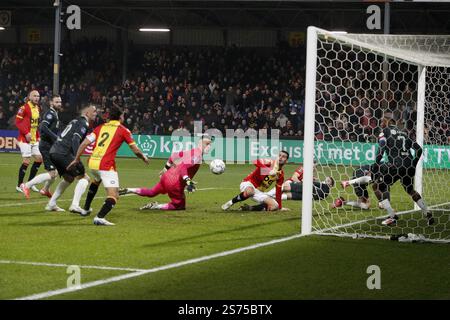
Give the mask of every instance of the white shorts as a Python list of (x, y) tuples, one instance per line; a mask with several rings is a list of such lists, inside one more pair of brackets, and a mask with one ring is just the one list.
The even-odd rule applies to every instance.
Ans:
[(33, 156), (41, 156), (41, 154), (39, 150), (39, 142), (33, 143), (18, 142), (19, 147), (23, 158), (29, 158)]
[(243, 192), (246, 188), (250, 187), (254, 190), (254, 194), (251, 199), (258, 203), (263, 203), (267, 198), (271, 198), (270, 195), (257, 189), (251, 182), (247, 181), (243, 181), (240, 185), (240, 192)]
[(97, 170), (91, 169), (92, 174), (97, 182), (101, 180), (105, 188), (119, 188), (119, 182), (118, 173), (115, 171), (111, 171)]

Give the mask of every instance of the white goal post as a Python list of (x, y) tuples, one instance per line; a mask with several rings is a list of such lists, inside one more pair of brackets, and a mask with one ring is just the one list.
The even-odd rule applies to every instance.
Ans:
[[(450, 35), (401, 35), (355, 34), (328, 31), (310, 26), (307, 32), (307, 54), (305, 96), (305, 117), (303, 163), (304, 170), (301, 232), (306, 235), (311, 233), (358, 237), (391, 238), (396, 235), (415, 234), (426, 240), (437, 242), (450, 242), (450, 50)], [(358, 197), (355, 186), (348, 188), (341, 187), (339, 182), (350, 179), (359, 167), (373, 162), (382, 120), (386, 118), (393, 119), (423, 148), (424, 153), (416, 168), (414, 187), (427, 203), (429, 211), (435, 215), (436, 225), (429, 226), (423, 221), (420, 210), (398, 182), (390, 190), (392, 206), (400, 217), (398, 225), (390, 228), (381, 226), (380, 219), (388, 214), (380, 208), (371, 188), (367, 186), (370, 209), (344, 205), (338, 208), (332, 206), (337, 198), (342, 199), (344, 204), (358, 202), (347, 200)], [(330, 175), (336, 182), (327, 199), (314, 200), (314, 175), (321, 180)]]

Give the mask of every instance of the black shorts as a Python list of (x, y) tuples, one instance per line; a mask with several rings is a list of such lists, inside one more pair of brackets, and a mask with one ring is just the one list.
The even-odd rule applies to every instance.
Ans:
[(328, 197), (328, 196), (330, 192), (330, 188), (327, 184), (320, 182), (314, 182), (313, 185), (313, 199), (316, 200), (322, 200)]
[(357, 197), (362, 198), (360, 197), (369, 198), (368, 190), (367, 189), (367, 185), (363, 184), (359, 185), (355, 185), (353, 186), (354, 192), (355, 193)]
[[(368, 198), (369, 196), (367, 188), (367, 184), (359, 184), (353, 186), (354, 192), (356, 195), (356, 196), (360, 198), (361, 197)], [(367, 175), (367, 170), (365, 170), (369, 168), (362, 167), (355, 169), (352, 179), (354, 179), (359, 178)]]
[(302, 183), (300, 182), (291, 182), (290, 185), (290, 190), (291, 188), (290, 192), (295, 193), (300, 193), (301, 195), (302, 191)]
[[(313, 182), (313, 199), (316, 200), (320, 200), (324, 199), (329, 195), (330, 191), (329, 186), (326, 184), (319, 182), (315, 181), (317, 182)], [(300, 181), (300, 183), (296, 182), (292, 182), (290, 185), (291, 189), (290, 191), (293, 195), (293, 199), (296, 200), (301, 200), (302, 198), (303, 185)]]
[(377, 179), (377, 182), (383, 191), (394, 184), (395, 182), (400, 181), (404, 189), (409, 193), (414, 190), (414, 181), (416, 169), (414, 166), (399, 166), (389, 165), (386, 170), (381, 170), (381, 173)]
[(52, 171), (56, 169), (50, 157), (50, 151), (51, 145), (47, 146), (48, 145), (42, 145), (42, 143), (40, 143), (39, 146), (39, 150), (42, 156), (43, 161), (45, 170), (48, 171)]
[(64, 155), (57, 153), (50, 153), (50, 157), (52, 162), (56, 168), (60, 176), (67, 174), (73, 177), (81, 176), (85, 174), (85, 170), (84, 166), (80, 161), (76, 166), (72, 167), (68, 172), (66, 168), (74, 159), (74, 155)]

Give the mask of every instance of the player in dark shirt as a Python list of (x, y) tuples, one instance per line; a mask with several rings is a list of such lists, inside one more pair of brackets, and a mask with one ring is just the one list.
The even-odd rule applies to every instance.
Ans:
[[(417, 204), (421, 208), (423, 215), (427, 217), (428, 225), (434, 224), (434, 220), (425, 203), (418, 192), (414, 188), (414, 179), (417, 164), (422, 154), (422, 149), (419, 144), (408, 137), (407, 133), (395, 126), (395, 121), (390, 119), (388, 124), (379, 135), (379, 146), (376, 158), (376, 164), (380, 165), (385, 152), (388, 159), (386, 170), (381, 170), (377, 180), (375, 182), (375, 194), (379, 200), (384, 209), (388, 211), (389, 217), (383, 221), (382, 225), (396, 225), (398, 218), (391, 206), (389, 199), (389, 187), (399, 180), (405, 190)], [(413, 150), (414, 154), (410, 151)]]
[[(344, 189), (349, 186), (352, 186), (355, 194), (358, 197), (356, 201), (347, 201), (344, 197), (340, 197), (335, 200), (331, 207), (336, 209), (345, 205), (362, 209), (366, 210), (370, 208), (370, 202), (368, 190), (367, 188), (369, 184), (376, 186), (372, 183), (378, 179), (380, 172), (386, 170), (387, 165), (383, 163), (380, 165), (375, 164), (369, 165), (363, 165), (357, 168), (353, 171), (353, 175), (351, 180), (342, 181), (341, 185)], [(382, 208), (382, 207), (379, 203), (379, 207)], [(388, 198), (390, 198), (388, 193)]]
[(41, 183), (45, 183), (44, 187), (39, 191), (41, 195), (51, 198), (52, 195), (49, 190), (57, 175), (56, 169), (50, 158), (50, 149), (54, 142), (56, 141), (59, 128), (59, 122), (58, 113), (62, 108), (62, 101), (60, 95), (53, 95), (50, 101), (50, 108), (45, 113), (39, 126), (40, 141), (39, 142), (39, 150), (42, 156), (45, 169), (47, 172), (38, 175), (34, 178), (26, 183), (21, 185), (21, 189), (26, 197), (29, 198), (30, 190), (33, 186)]
[[(318, 180), (313, 181), (313, 200), (322, 200), (328, 197), (332, 187), (334, 186), (334, 179), (331, 177), (326, 177), (324, 181), (316, 181)], [(290, 182), (289, 184), (283, 185), (283, 201), (285, 195), (287, 200), (302, 200), (303, 193), (303, 182)]]
[(90, 123), (94, 120), (97, 115), (97, 110), (94, 105), (90, 105), (82, 110), (81, 116), (71, 121), (59, 135), (55, 142), (50, 149), (50, 158), (62, 179), (46, 207), (46, 211), (66, 211), (58, 207), (56, 203), (57, 199), (61, 196), (67, 187), (73, 182), (75, 178), (79, 180), (75, 188), (74, 195), (69, 211), (81, 214), (86, 213), (79, 206), (80, 200), (89, 183), (89, 178), (85, 172), (85, 168), (81, 162), (67, 170), (68, 165), (74, 160), (79, 146), (86, 136), (88, 132)]

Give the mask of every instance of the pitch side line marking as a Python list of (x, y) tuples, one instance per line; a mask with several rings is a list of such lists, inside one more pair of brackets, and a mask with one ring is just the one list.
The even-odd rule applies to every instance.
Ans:
[(307, 235), (297, 234), (295, 235), (266, 242), (226, 251), (210, 255), (192, 259), (159, 267), (134, 272), (101, 280), (86, 283), (79, 286), (60, 289), (36, 294), (15, 299), (16, 300), (33, 300), (42, 299), (54, 296), (77, 291), (89, 288), (132, 278), (138, 277), (143, 275), (176, 268), (222, 257), (267, 246), (288, 241), (294, 239), (306, 236)]
[[(101, 280), (86, 283), (79, 286), (66, 288), (44, 292), (15, 299), (16, 300), (37, 300), (72, 292), (78, 291), (89, 288), (133, 278), (138, 277), (143, 275), (176, 268), (188, 265), (210, 260), (234, 254), (280, 243), (307, 236), (309, 236), (304, 234), (298, 234), (291, 236), (282, 238), (266, 242), (226, 251), (198, 258), (191, 259), (176, 263), (170, 264), (163, 266), (130, 273)], [(334, 227), (321, 230), (321, 232), (326, 232), (335, 229)], [(408, 212), (413, 212), (418, 210), (410, 210), (400, 213), (404, 214)], [(445, 205), (448, 203), (436, 205), (436, 206)], [(353, 224), (362, 223), (363, 222), (359, 221)], [(320, 232), (314, 232), (311, 234), (317, 234)]]
[(58, 264), (54, 263), (32, 262), (24, 261), (4, 260), (0, 260), (0, 264), (10, 264), (29, 265), (36, 266), (57, 267), (68, 267), (72, 265), (76, 265), (83, 269), (90, 269), (109, 270), (128, 271), (132, 272), (143, 271), (146, 269), (126, 268), (119, 267), (99, 266), (84, 265), (70, 264)]

